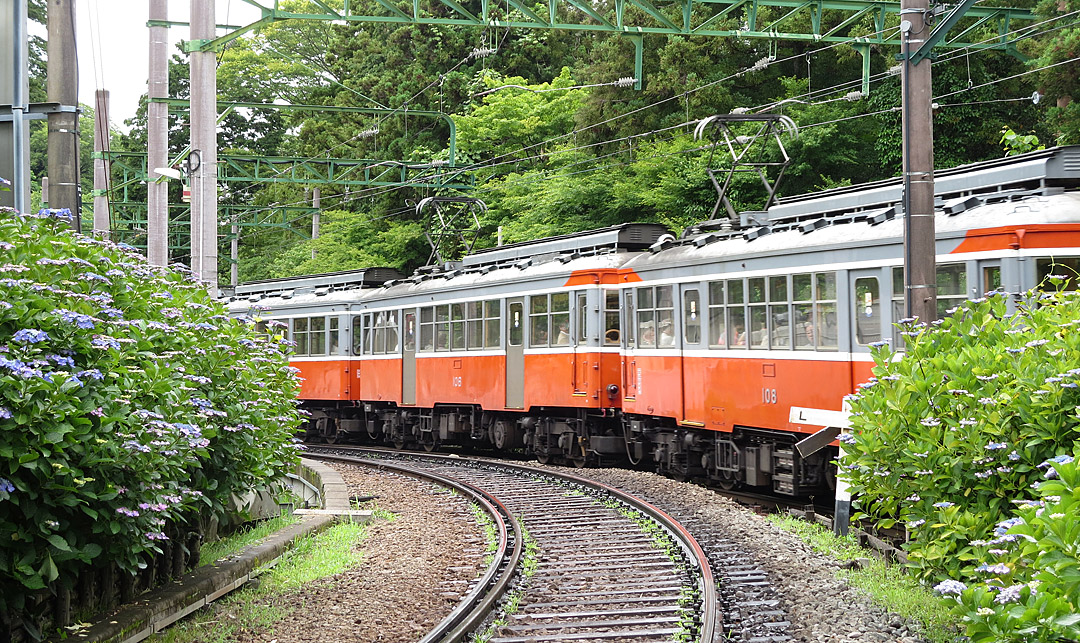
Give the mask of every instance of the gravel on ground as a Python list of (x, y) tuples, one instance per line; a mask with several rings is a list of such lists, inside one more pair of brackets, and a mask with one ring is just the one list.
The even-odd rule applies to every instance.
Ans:
[(471, 512), (467, 500), (431, 484), (395, 474), (335, 463), (353, 497), (376, 496), (375, 500), (361, 504), (361, 508), (393, 513), (393, 520), (377, 519), (366, 528), (366, 536), (356, 547), (365, 553), (361, 565), (344, 573), (317, 581), (297, 592), (273, 598), (281, 605), (294, 607), (271, 631), (252, 633), (241, 641), (287, 643), (322, 641), (369, 643), (414, 643), (442, 620), (460, 601), (473, 581), (483, 573), (486, 548), (483, 531)]

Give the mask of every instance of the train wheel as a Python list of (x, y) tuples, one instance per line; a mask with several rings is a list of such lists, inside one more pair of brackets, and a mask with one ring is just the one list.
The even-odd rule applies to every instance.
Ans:
[(400, 439), (395, 439), (392, 444), (396, 450), (404, 450), (406, 445), (405, 441)]
[(336, 432), (329, 432), (324, 435), (325, 442), (332, 445), (338, 443), (340, 437), (341, 437), (339, 433), (335, 431)]
[(545, 465), (549, 464), (551, 458), (548, 454), (544, 454), (536, 453), (535, 456), (536, 459), (539, 464)]
[(721, 473), (721, 477), (714, 479), (720, 488), (729, 491), (734, 489), (739, 485), (739, 480), (733, 472), (723, 471)]
[(423, 447), (426, 452), (433, 452), (439, 449), (439, 443), (433, 436), (429, 439), (422, 439), (421, 443)]
[(575, 468), (581, 469), (586, 467), (587, 463), (587, 460), (585, 456), (581, 456), (577, 457), (573, 457), (568, 460), (571, 465)]

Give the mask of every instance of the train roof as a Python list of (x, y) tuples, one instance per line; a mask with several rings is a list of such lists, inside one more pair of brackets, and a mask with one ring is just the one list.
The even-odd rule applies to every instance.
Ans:
[(288, 298), (309, 292), (321, 296), (337, 290), (378, 287), (391, 280), (404, 278), (404, 274), (394, 268), (382, 267), (373, 267), (359, 270), (344, 271), (297, 277), (292, 277), (252, 281), (236, 286), (234, 293), (234, 298), (255, 301), (263, 297), (272, 296)]
[(523, 259), (564, 254), (584, 255), (606, 250), (640, 250), (648, 247), (670, 232), (664, 225), (650, 223), (629, 223), (604, 228), (505, 245), (477, 251), (462, 260), (461, 265), (466, 268), (515, 262)]

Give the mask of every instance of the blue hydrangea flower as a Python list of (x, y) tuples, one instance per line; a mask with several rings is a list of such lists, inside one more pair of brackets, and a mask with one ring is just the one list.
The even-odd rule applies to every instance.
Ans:
[(21, 329), (14, 334), (12, 338), (14, 341), (26, 343), (38, 343), (43, 341), (47, 341), (49, 337), (47, 333), (43, 331), (35, 329)]
[(1007, 444), (1004, 442), (990, 442), (985, 447), (986, 450), (1001, 450), (1007, 447)]
[(959, 595), (968, 588), (963, 582), (950, 579), (941, 582), (933, 588), (934, 591), (942, 595)]
[(954, 503), (946, 501), (941, 501), (943, 502), (934, 503), (932, 507), (939, 508), (946, 508), (954, 506)]
[(0, 406), (0, 419), (11, 419), (13, 416), (12, 412), (8, 408), (4, 406)]

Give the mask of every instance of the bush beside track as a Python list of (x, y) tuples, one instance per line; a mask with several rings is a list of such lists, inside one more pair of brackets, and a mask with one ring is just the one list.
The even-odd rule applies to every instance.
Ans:
[[(1080, 455), (1080, 296), (1074, 293), (1031, 293), (1015, 300), (1016, 312), (1008, 315), (1009, 295), (997, 294), (964, 304), (953, 315), (933, 324), (901, 323), (907, 347), (902, 359), (885, 344), (875, 348), (876, 378), (851, 397), (852, 434), (843, 437), (847, 454), (841, 461), (862, 516), (874, 519), (879, 527), (905, 526), (910, 540), (905, 546), (913, 571), (955, 601), (972, 641), (1080, 641)], [(1053, 287), (1061, 286), (1063, 277), (1051, 278)]]
[(87, 571), (116, 565), (122, 573), (135, 574), (165, 548), (189, 546), (185, 535), (227, 513), (234, 497), (279, 477), (295, 464), (298, 447), (292, 436), (302, 419), (296, 404), (297, 381), (287, 361), (288, 341), (256, 331), (251, 323), (226, 317), (224, 308), (182, 269), (153, 268), (132, 249), (81, 236), (68, 229), (68, 211), (44, 211), (36, 216), (5, 214), (0, 220), (0, 588), (0, 625), (23, 621), (31, 635), (40, 619), (34, 608), (48, 595), (72, 590)]

